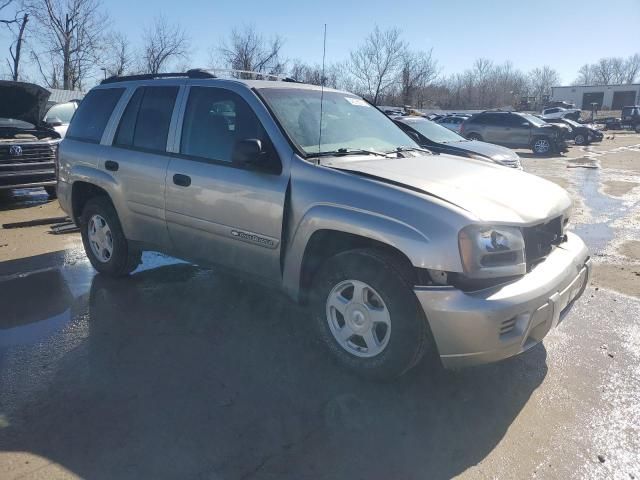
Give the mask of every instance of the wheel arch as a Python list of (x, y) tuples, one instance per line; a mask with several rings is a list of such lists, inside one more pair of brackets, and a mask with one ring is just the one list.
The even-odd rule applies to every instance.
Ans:
[[(289, 244), (290, 248), (286, 254), (283, 269), (283, 288), (294, 299), (304, 303), (313, 277), (324, 260), (342, 251), (361, 248), (373, 248), (396, 258), (407, 276), (417, 275), (414, 266), (423, 265), (425, 248), (429, 241), (427, 237), (411, 227), (395, 220), (365, 212), (337, 207), (323, 205), (314, 207), (307, 213), (299, 224)], [(411, 281), (417, 280), (412, 277)]]

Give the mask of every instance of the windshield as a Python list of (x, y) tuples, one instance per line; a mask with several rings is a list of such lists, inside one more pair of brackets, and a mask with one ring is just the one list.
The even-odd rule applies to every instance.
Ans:
[(75, 104), (71, 102), (53, 106), (48, 112), (45, 118), (45, 122), (53, 122), (58, 121), (63, 124), (69, 124), (73, 115), (75, 112)]
[(357, 96), (346, 93), (331, 91), (324, 91), (322, 110), (322, 129), (320, 129), (320, 110), (321, 91), (317, 90), (288, 88), (284, 89), (267, 88), (259, 90), (262, 96), (271, 108), (288, 136), (302, 151), (307, 156), (342, 150), (366, 150), (386, 153), (394, 151), (399, 147), (420, 148), (417, 144), (379, 110)]
[(547, 125), (547, 122), (533, 115), (529, 114), (521, 114), (523, 118), (524, 118), (529, 121), (536, 126), (542, 126)]
[(417, 119), (403, 122), (418, 132), (429, 140), (438, 143), (447, 143), (465, 141), (463, 137), (452, 131), (427, 119)]

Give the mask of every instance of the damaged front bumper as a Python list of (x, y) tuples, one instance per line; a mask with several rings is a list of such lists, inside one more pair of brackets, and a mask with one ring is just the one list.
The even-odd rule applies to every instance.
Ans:
[(570, 309), (574, 301), (581, 296), (588, 282), (591, 264), (585, 244), (574, 234), (568, 233), (566, 242), (555, 248), (543, 262), (539, 264), (530, 272), (516, 281), (474, 292), (465, 292), (454, 287), (416, 287), (414, 291), (426, 315), (437, 346), (442, 363), (446, 368), (457, 368), (497, 361), (519, 354), (540, 342), (550, 330), (556, 327)]

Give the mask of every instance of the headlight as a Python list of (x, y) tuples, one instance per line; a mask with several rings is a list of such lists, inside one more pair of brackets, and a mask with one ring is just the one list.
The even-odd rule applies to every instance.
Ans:
[(508, 276), (521, 275), (526, 273), (526, 265), (524, 240), (520, 228), (501, 226), (494, 227), (477, 225), (471, 225), (464, 228), (459, 232), (458, 239), (460, 253), (465, 275), (470, 278), (490, 278)]

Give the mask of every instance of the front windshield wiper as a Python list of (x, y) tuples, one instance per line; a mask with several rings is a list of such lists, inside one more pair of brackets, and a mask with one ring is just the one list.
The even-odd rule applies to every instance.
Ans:
[(361, 149), (354, 149), (340, 148), (335, 150), (329, 151), (324, 151), (313, 154), (307, 156), (307, 158), (323, 157), (328, 156), (334, 156), (357, 155), (374, 155), (378, 156), (387, 157), (387, 154), (371, 150)]
[(419, 147), (401, 146), (399, 146), (394, 150), (386, 153), (399, 153), (407, 151), (417, 151), (426, 153), (431, 154), (433, 154), (433, 152), (427, 149)]

